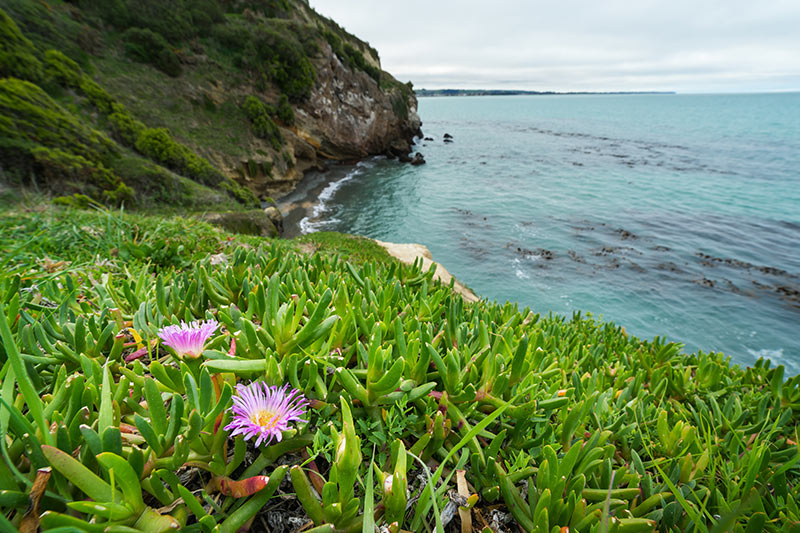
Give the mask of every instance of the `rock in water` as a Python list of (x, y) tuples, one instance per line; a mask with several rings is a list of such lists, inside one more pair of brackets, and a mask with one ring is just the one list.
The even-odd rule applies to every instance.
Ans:
[(414, 156), (410, 161), (411, 165), (421, 165), (426, 163), (425, 159), (421, 153), (417, 152)]

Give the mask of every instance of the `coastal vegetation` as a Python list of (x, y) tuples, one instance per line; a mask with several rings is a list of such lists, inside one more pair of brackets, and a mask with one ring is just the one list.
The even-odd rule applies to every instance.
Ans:
[[(676, 343), (637, 340), (620, 327), (577, 313), (567, 318), (485, 301), (469, 304), (418, 266), (397, 263), (370, 240), (326, 233), (293, 242), (232, 235), (198, 221), (91, 210), (23, 206), (4, 208), (0, 220), (0, 287), (2, 472), (0, 531), (24, 528), (139, 531), (235, 531), (248, 526), (286, 532), (307, 525), (315, 531), (372, 531), (374, 525), (414, 531), (521, 529), (527, 531), (786, 531), (800, 528), (798, 497), (800, 380), (764, 361), (743, 370), (716, 352), (685, 355)], [(231, 402), (250, 382), (295, 389), (308, 404), (280, 437), (258, 445), (224, 428), (239, 427)], [(183, 322), (216, 325), (196, 353), (178, 352), (164, 331)]]
[[(290, 241), (247, 234), (275, 234), (246, 178), (296, 170), (299, 158), (290, 140), (309, 114), (302, 109), (318, 79), (321, 50), (388, 101), (396, 117), (409, 120), (414, 89), (381, 71), (377, 52), (298, 0), (88, 0), (60, 1), (0, 0), (0, 533), (44, 531), (308, 531), (312, 532), (441, 531), (643, 532), (648, 531), (800, 531), (799, 379), (764, 360), (742, 369), (720, 353), (685, 354), (677, 343), (633, 338), (623, 327), (580, 313), (565, 317), (485, 300), (469, 303), (419, 264), (402, 264), (369, 238), (322, 232)], [(243, 169), (219, 164), (233, 158)]]

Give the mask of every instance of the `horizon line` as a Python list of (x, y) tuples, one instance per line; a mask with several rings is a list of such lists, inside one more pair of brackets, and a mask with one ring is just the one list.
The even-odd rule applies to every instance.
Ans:
[(722, 94), (779, 94), (800, 93), (800, 88), (782, 89), (733, 90), (729, 91), (713, 90), (708, 91), (698, 90), (588, 90), (545, 90), (523, 89), (470, 89), (442, 88), (432, 89), (423, 87), (419, 88), (414, 87), (415, 94), (421, 91), (436, 92), (450, 91), (467, 92), (481, 92), (506, 93), (514, 93), (518, 95), (585, 95), (643, 94), (698, 95), (705, 94), (709, 95)]

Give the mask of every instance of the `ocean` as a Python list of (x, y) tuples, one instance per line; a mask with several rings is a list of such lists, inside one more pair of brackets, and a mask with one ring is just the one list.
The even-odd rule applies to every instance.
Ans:
[(794, 374), (800, 373), (800, 93), (726, 95), (593, 95), (420, 98), (419, 107), (425, 137), (416, 146), (428, 163), (417, 167), (379, 157), (308, 179), (316, 199), (295, 222), (295, 231), (330, 230), (358, 234), (386, 241), (424, 243), (435, 259), (481, 296), (501, 302), (508, 300), (543, 314), (556, 313), (571, 316), (576, 310), (624, 326), (629, 333), (644, 338), (660, 337), (684, 344), (686, 352), (721, 351), (742, 366), (765, 356)]

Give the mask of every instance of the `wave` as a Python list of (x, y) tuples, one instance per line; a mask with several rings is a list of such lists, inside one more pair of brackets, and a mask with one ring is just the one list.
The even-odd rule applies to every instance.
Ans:
[(310, 214), (304, 217), (299, 224), (301, 234), (306, 234), (324, 230), (326, 228), (334, 226), (342, 220), (335, 217), (325, 217), (324, 215), (331, 213), (335, 208), (329, 203), (338, 190), (346, 183), (375, 166), (375, 161), (359, 161), (352, 170), (339, 179), (331, 182), (321, 191), (317, 198), (317, 201), (311, 210)]

